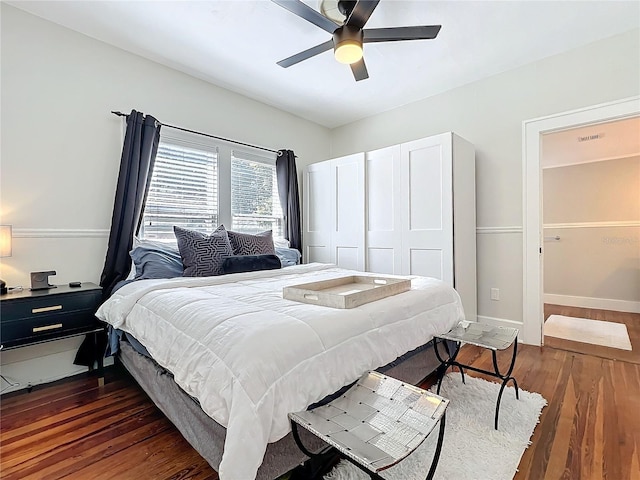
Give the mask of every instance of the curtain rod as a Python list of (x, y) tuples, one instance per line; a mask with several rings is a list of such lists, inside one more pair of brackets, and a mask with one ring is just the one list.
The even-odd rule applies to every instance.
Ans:
[[(270, 149), (265, 147), (258, 146), (229, 139), (205, 133), (184, 128), (160, 122), (157, 122), (164, 127), (171, 128), (182, 131), (199, 135), (220, 140), (240, 145), (271, 152), (274, 153), (279, 154), (279, 151)], [(128, 117), (128, 114), (123, 113), (119, 111), (111, 111), (112, 114), (119, 116)]]

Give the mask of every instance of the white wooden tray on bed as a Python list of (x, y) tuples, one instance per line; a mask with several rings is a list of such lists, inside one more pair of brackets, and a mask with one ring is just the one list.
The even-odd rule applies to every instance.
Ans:
[(283, 289), (283, 298), (300, 302), (329, 307), (346, 309), (358, 306), (407, 291), (411, 289), (411, 279), (393, 277), (353, 275), (326, 280), (290, 286)]

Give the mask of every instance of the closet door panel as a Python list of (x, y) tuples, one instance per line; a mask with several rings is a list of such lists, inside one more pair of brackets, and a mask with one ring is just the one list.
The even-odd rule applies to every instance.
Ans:
[(409, 151), (407, 163), (408, 173), (408, 188), (407, 192), (409, 205), (408, 229), (415, 232), (426, 231), (439, 232), (443, 231), (443, 191), (445, 187), (442, 183), (443, 171), (446, 167), (443, 163), (447, 160), (442, 157), (441, 147), (437, 145), (430, 147)]
[(303, 219), (304, 231), (304, 242), (306, 246), (304, 261), (308, 263), (315, 262), (332, 263), (331, 236), (331, 229), (335, 197), (331, 191), (332, 179), (331, 162), (322, 162), (308, 166), (304, 179), (304, 215)]
[(399, 253), (392, 248), (376, 248), (368, 246), (367, 249), (367, 258), (368, 264), (367, 271), (383, 274), (396, 274), (395, 265), (398, 261)]
[(410, 259), (409, 258), (410, 269), (409, 273), (407, 274), (433, 277), (441, 279), (444, 277), (444, 271), (443, 253), (441, 249), (422, 249), (414, 248), (409, 251)]
[(402, 230), (402, 273), (431, 276), (442, 280), (453, 286), (453, 235), (452, 212), (452, 171), (450, 135), (444, 134), (407, 143), (401, 146), (401, 170), (402, 178), (401, 199), (404, 213)]
[(356, 270), (363, 270), (359, 267), (360, 257), (360, 253), (358, 248), (352, 247), (336, 247), (336, 259), (335, 264), (342, 268)]
[(332, 262), (342, 268), (365, 270), (364, 253), (365, 240), (364, 229), (365, 196), (364, 189), (364, 152), (332, 160), (332, 185), (334, 186), (333, 223), (331, 243), (332, 247)]
[(386, 274), (399, 274), (401, 270), (401, 241), (400, 230), (401, 226), (400, 197), (399, 193), (401, 186), (400, 163), (400, 146), (398, 145), (366, 153), (365, 168), (366, 212), (366, 270), (372, 272)]

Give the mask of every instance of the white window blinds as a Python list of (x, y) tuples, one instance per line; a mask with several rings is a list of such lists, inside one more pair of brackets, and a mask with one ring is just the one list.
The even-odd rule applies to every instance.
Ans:
[(140, 234), (142, 238), (176, 241), (173, 231), (174, 225), (207, 233), (211, 232), (218, 226), (218, 157), (217, 150), (208, 151), (161, 142), (157, 154), (149, 191), (143, 216), (143, 221)]
[(278, 195), (275, 165), (275, 159), (239, 151), (233, 151), (231, 158), (231, 200), (232, 230), (241, 231), (250, 233), (267, 230), (273, 230), (274, 237), (282, 237), (282, 230), (283, 216)]

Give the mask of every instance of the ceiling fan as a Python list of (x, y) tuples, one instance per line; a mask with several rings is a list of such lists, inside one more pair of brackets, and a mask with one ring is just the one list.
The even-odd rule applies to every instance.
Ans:
[[(280, 61), (276, 63), (285, 68), (289, 67), (333, 48), (336, 60), (342, 63), (349, 64), (356, 81), (363, 80), (369, 78), (363, 55), (363, 44), (367, 43), (412, 40), (433, 39), (437, 36), (441, 27), (440, 25), (363, 29), (380, 0), (338, 0), (337, 8), (345, 20), (340, 24), (315, 10), (299, 0), (271, 0), (275, 3), (333, 35), (332, 39)], [(332, 9), (321, 4), (321, 10), (327, 12)], [(330, 16), (339, 22), (339, 17), (334, 14)], [(323, 0), (322, 4), (336, 2), (329, 0)]]

